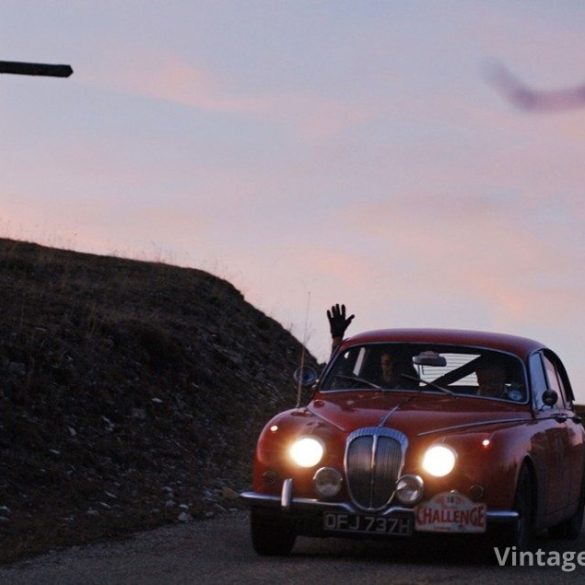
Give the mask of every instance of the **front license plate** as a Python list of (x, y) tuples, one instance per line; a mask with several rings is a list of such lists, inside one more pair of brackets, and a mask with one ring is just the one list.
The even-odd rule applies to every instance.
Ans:
[(362, 533), (392, 535), (403, 536), (411, 536), (413, 528), (411, 517), (388, 517), (369, 515), (355, 515), (346, 513), (332, 512), (326, 512), (323, 516), (323, 526), (324, 530), (351, 533)]

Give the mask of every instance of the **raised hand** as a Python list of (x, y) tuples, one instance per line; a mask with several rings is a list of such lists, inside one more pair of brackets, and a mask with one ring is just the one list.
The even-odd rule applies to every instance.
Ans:
[(355, 315), (352, 315), (346, 318), (346, 306), (337, 304), (332, 306), (330, 310), (327, 311), (327, 316), (329, 321), (332, 338), (343, 338), (345, 332), (348, 326), (349, 326)]

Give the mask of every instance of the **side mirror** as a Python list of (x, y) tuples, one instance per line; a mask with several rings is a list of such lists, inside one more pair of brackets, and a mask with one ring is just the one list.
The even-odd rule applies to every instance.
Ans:
[(542, 400), (544, 404), (545, 405), (551, 407), (555, 405), (557, 403), (558, 399), (558, 395), (554, 390), (548, 389), (542, 393)]
[(414, 364), (419, 365), (428, 366), (445, 367), (447, 364), (446, 358), (438, 353), (433, 351), (425, 351), (413, 357)]
[(304, 366), (296, 369), (293, 375), (294, 381), (299, 385), (306, 388), (312, 386), (316, 382), (318, 378), (318, 374), (312, 367), (308, 366)]

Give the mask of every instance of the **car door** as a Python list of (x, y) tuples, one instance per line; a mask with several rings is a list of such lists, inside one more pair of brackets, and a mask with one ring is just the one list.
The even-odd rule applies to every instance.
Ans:
[(547, 524), (551, 524), (560, 519), (566, 506), (566, 489), (565, 454), (567, 442), (566, 425), (566, 418), (563, 410), (559, 408), (558, 403), (552, 406), (544, 405), (543, 394), (548, 388), (556, 391), (554, 387), (550, 387), (543, 352), (537, 352), (531, 356), (529, 361), (533, 404), (537, 427), (532, 440), (532, 452), (539, 475), (538, 479), (539, 489), (539, 505), (544, 508), (542, 517)]
[[(565, 437), (564, 471), (565, 489), (565, 496), (568, 506), (573, 508), (580, 496), (583, 485), (583, 468), (585, 460), (585, 433), (582, 423), (575, 413), (573, 407), (574, 396), (567, 373), (560, 359), (552, 351), (548, 350), (543, 353), (547, 377), (556, 377), (559, 395), (557, 419), (564, 419)], [(546, 365), (548, 361), (550, 365)]]

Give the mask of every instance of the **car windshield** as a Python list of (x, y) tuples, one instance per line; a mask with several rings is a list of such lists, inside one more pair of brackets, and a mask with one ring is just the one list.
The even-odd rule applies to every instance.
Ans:
[(519, 358), (501, 352), (466, 346), (448, 346), (429, 344), (381, 344), (377, 343), (352, 347), (336, 356), (324, 379), (321, 391), (335, 391), (355, 389), (376, 391), (387, 390), (414, 390), (467, 395), (525, 403), (527, 395), (523, 364)]

